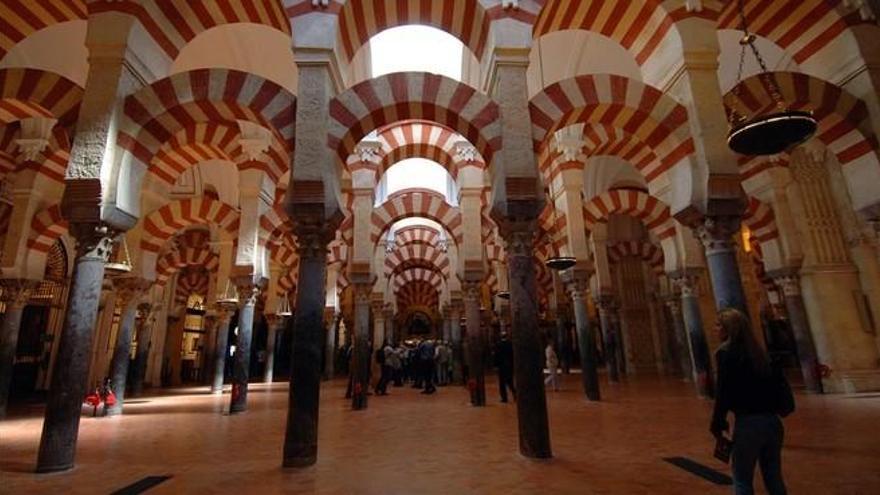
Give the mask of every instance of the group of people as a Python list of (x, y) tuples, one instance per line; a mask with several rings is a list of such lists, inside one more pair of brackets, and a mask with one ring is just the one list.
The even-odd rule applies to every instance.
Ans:
[(405, 383), (412, 382), (413, 388), (422, 389), (423, 394), (432, 394), (436, 392), (436, 386), (445, 386), (451, 382), (453, 360), (452, 355), (452, 346), (444, 340), (424, 339), (404, 342), (396, 346), (388, 342), (382, 347), (375, 350), (375, 361), (381, 372), (373, 390), (376, 395), (387, 395), (387, 389), (389, 382), (400, 388)]

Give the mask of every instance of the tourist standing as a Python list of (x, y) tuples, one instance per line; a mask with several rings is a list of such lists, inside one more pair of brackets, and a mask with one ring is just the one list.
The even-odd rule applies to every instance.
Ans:
[(419, 345), (418, 352), (418, 358), (420, 366), (422, 378), (424, 382), (424, 389), (421, 393), (428, 394), (432, 394), (437, 390), (435, 389), (433, 376), (434, 372), (434, 354), (435, 350), (433, 342), (430, 340), (425, 340)]
[(448, 347), (444, 341), (438, 341), (435, 352), (435, 362), (437, 379), (438, 385), (444, 386), (449, 383), (449, 366), (450, 352)]
[(514, 400), (516, 400), (516, 392), (513, 381), (513, 351), (511, 343), (506, 332), (500, 332), (500, 340), (496, 343), (495, 350), (495, 363), (498, 369), (499, 391), (501, 402), (506, 403), (508, 400), (507, 389), (509, 388)]
[(737, 495), (753, 494), (753, 478), (756, 464), (760, 464), (764, 485), (770, 495), (784, 495), (786, 491), (781, 468), (781, 451), (783, 443), (784, 429), (780, 416), (786, 416), (794, 410), (794, 400), (789, 386), (780, 368), (773, 368), (766, 352), (758, 343), (751, 330), (748, 317), (739, 309), (727, 308), (719, 312), (716, 328), (723, 343), (716, 353), (717, 369), (717, 386), (714, 409), (710, 430), (720, 442), (725, 442), (724, 434), (728, 431), (727, 412), (733, 412), (735, 419), (731, 453), (734, 490)]

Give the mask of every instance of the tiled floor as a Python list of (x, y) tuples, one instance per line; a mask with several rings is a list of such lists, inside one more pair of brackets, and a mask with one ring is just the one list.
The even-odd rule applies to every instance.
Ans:
[[(68, 473), (38, 476), (32, 473), (41, 426), (39, 409), (0, 423), (0, 493), (109, 493), (152, 474), (174, 476), (147, 493), (215, 493), (444, 494), (485, 493), (597, 494), (662, 493), (724, 494), (730, 491), (662, 461), (663, 457), (684, 456), (724, 472), (725, 467), (711, 458), (712, 440), (706, 429), (711, 403), (695, 398), (690, 386), (674, 380), (640, 377), (614, 387), (603, 382), (603, 403), (588, 403), (582, 398), (578, 375), (565, 377), (563, 391), (548, 394), (555, 459), (542, 462), (527, 460), (517, 454), (515, 404), (499, 404), (493, 388), (487, 408), (470, 408), (464, 388), (448, 387), (429, 397), (409, 388), (393, 389), (389, 397), (371, 397), (369, 410), (353, 413), (342, 397), (344, 382), (337, 380), (322, 389), (319, 464), (300, 471), (281, 470), (280, 459), (287, 400), (287, 384), (253, 385), (249, 413), (232, 417), (222, 414), (229, 397), (208, 396), (204, 389), (187, 389), (128, 403), (125, 416), (113, 418), (83, 418), (76, 469)], [(786, 421), (785, 474), (792, 494), (880, 494), (880, 394), (857, 396), (798, 396), (798, 411)]]

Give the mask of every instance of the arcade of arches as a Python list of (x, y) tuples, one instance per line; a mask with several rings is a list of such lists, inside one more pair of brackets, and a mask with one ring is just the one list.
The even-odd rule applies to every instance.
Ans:
[[(288, 400), (281, 465), (296, 470), (340, 453), (318, 449), (318, 419), (340, 373), (342, 350), (352, 348), (353, 409), (382, 408), (381, 399), (369, 397), (373, 351), (388, 342), (428, 338), (450, 343), (454, 387), (442, 390), (476, 406), (485, 406), (489, 351), (504, 332), (511, 334), (517, 395), (510, 432), (525, 458), (553, 457), (544, 380), (544, 345), (556, 347), (575, 407), (600, 406), (626, 386), (670, 381), (697, 402), (713, 396), (715, 308), (731, 306), (746, 310), (759, 341), (788, 367), (789, 377), (808, 400), (880, 390), (880, 61), (877, 1), (866, 0), (743, 1), (744, 12), (779, 91), (769, 87), (757, 64), (747, 60), (738, 79), (740, 21), (735, 2), (718, 0), (616, 1), (598, 0), (204, 0), (3, 0), (0, 5), (0, 233), (1, 244), (0, 433), (12, 434), (16, 419), (43, 414), (28, 453), (40, 474), (74, 467), (83, 398), (106, 378), (118, 401), (106, 413), (126, 422), (133, 397), (151, 397), (195, 386), (223, 402), (231, 423), (259, 399), (255, 382), (289, 382)], [(460, 41), (461, 78), (415, 71), (373, 75), (371, 37), (405, 25), (426, 25)], [(820, 124), (813, 139), (777, 156), (739, 156), (727, 148), (728, 114), (758, 115), (776, 107), (779, 98), (786, 107), (811, 111)], [(554, 272), (546, 263), (552, 257), (573, 257), (574, 267)], [(430, 162), (433, 180), (421, 180), (412, 159)]]

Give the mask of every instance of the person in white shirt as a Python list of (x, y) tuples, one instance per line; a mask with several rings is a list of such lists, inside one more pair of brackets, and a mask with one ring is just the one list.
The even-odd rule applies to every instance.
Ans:
[(545, 380), (545, 385), (552, 384), (553, 390), (558, 392), (559, 388), (559, 379), (557, 371), (558, 365), (558, 357), (553, 347), (552, 342), (548, 342), (545, 351), (546, 365), (549, 371), (549, 375)]

